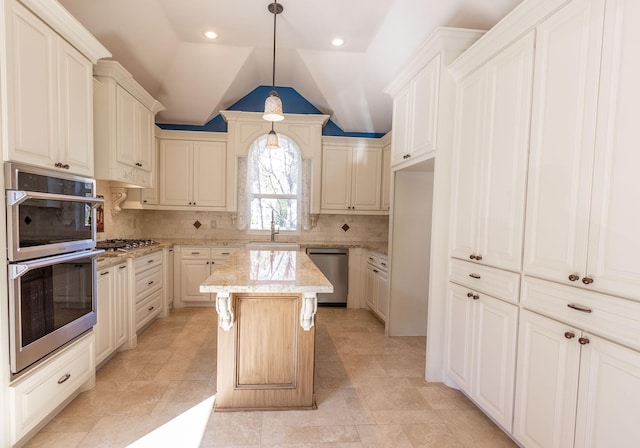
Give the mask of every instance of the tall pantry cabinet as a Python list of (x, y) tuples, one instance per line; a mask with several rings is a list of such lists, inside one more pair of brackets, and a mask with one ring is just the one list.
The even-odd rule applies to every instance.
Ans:
[[(640, 113), (640, 60), (634, 47), (640, 39), (640, 3), (632, 0), (526, 0), (451, 66), (459, 82), (453, 179), (450, 290), (446, 329), (447, 380), (457, 385), (523, 447), (581, 447), (640, 446), (640, 430), (635, 417), (640, 413), (640, 262), (640, 177), (636, 173), (640, 158), (634, 133)], [(517, 337), (506, 334), (501, 343), (517, 348), (511, 374), (501, 388), (488, 390), (510, 407), (513, 416), (494, 412), (497, 408), (472, 386), (480, 366), (477, 347), (489, 347), (487, 336), (478, 332), (477, 310), (470, 303), (482, 300), (483, 293), (498, 298), (516, 283), (520, 285), (509, 304), (516, 311)], [(510, 81), (491, 82), (493, 61), (513, 61), (518, 48), (525, 64), (510, 72)], [(513, 100), (501, 102), (490, 85), (503, 89)], [(494, 344), (495, 353), (504, 354), (504, 348)]]

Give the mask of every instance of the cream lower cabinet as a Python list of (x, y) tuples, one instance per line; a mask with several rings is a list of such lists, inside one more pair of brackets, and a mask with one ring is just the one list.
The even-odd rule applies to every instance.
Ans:
[(220, 265), (234, 252), (239, 249), (236, 247), (227, 247), (183, 246), (176, 251), (176, 255), (179, 255), (179, 277), (176, 275), (176, 290), (180, 296), (175, 298), (176, 305), (183, 306), (193, 303), (215, 303), (215, 294), (206, 294), (200, 292), (200, 286), (211, 274)]
[(133, 320), (136, 332), (143, 328), (161, 314), (163, 309), (163, 251), (160, 250), (135, 259), (133, 263), (134, 275), (133, 290), (134, 288), (134, 316)]
[(355, 146), (335, 144), (327, 144), (325, 139), (323, 145), (321, 205), (321, 212), (327, 213), (376, 212), (381, 212), (382, 152), (382, 147), (369, 145), (364, 142)]
[(367, 255), (367, 265), (365, 273), (365, 292), (366, 302), (368, 306), (382, 321), (386, 321), (388, 315), (389, 303), (389, 286), (388, 259), (385, 255), (370, 251)]
[(128, 339), (127, 331), (130, 314), (129, 308), (130, 304), (128, 291), (129, 287), (127, 264), (125, 263), (97, 271), (97, 322), (94, 327), (95, 343), (96, 365), (100, 364), (122, 346)]
[(558, 13), (539, 26), (536, 53), (536, 80), (534, 91), (531, 150), (523, 269), (525, 274), (640, 301), (640, 232), (640, 216), (635, 205), (640, 203), (640, 179), (635, 168), (640, 165), (640, 153), (637, 146), (637, 122), (631, 118), (640, 114), (640, 70), (635, 45), (640, 39), (640, 3), (632, 0), (586, 0), (571, 2)]
[(226, 173), (227, 165), (226, 142), (217, 141), (168, 140), (162, 139), (160, 143), (160, 173), (159, 204), (163, 206), (182, 206), (226, 210)]
[(640, 413), (640, 353), (555, 320), (523, 309), (521, 314), (518, 356), (518, 367), (514, 427), (514, 437), (526, 447), (554, 448), (567, 447), (640, 447), (640, 427), (636, 418)]
[(463, 80), (458, 87), (457, 98), (457, 116), (454, 136), (454, 173), (451, 256), (518, 272), (521, 268), (527, 166), (529, 117), (533, 68), (534, 34), (530, 32)]
[(516, 339), (518, 320), (518, 307), (467, 287), (449, 282), (447, 302), (446, 336), (447, 352), (446, 369), (448, 377), (489, 415), (507, 431), (511, 431), (513, 410), (513, 392), (515, 376), (516, 346)]
[(13, 15), (8, 18), (7, 54), (11, 63), (7, 72), (7, 94), (12, 98), (9, 102), (9, 142), (5, 159), (27, 163), (55, 170), (93, 177), (94, 171), (93, 134), (92, 62), (79, 52), (36, 16), (17, 2), (12, 2)]

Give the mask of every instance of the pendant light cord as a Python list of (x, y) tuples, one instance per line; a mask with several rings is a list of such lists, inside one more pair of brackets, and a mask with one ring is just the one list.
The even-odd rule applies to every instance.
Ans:
[(274, 22), (273, 45), (273, 55), (272, 76), (272, 90), (275, 91), (275, 76), (276, 54), (276, 24), (277, 20), (278, 8), (277, 0), (275, 0), (274, 3), (274, 9), (273, 13), (274, 17)]

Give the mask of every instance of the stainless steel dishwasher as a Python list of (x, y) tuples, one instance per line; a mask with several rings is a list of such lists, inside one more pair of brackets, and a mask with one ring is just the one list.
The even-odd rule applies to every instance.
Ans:
[(307, 247), (306, 253), (335, 288), (333, 293), (318, 293), (318, 305), (342, 307), (346, 307), (347, 303), (348, 287), (348, 273), (349, 269), (348, 258), (348, 248)]

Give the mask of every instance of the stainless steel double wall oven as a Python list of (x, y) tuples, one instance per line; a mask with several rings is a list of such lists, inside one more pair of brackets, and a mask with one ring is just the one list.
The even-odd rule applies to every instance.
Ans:
[(95, 251), (96, 240), (95, 207), (103, 201), (96, 196), (94, 179), (45, 170), (41, 168), (9, 162), (5, 164), (5, 186), (6, 194), (10, 357), (12, 374), (17, 374), (91, 329), (96, 322), (96, 256), (104, 251)]

